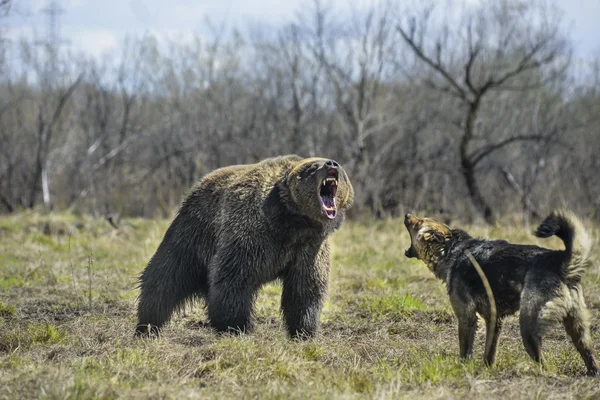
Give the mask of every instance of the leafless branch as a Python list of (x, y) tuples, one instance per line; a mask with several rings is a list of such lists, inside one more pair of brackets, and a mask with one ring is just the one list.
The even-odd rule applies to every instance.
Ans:
[(548, 137), (541, 135), (518, 135), (503, 140), (499, 142), (485, 146), (484, 148), (476, 152), (471, 157), (471, 162), (473, 166), (476, 166), (479, 162), (492, 153), (503, 148), (512, 143), (526, 141), (541, 141), (548, 140)]
[(453, 87), (459, 97), (463, 99), (467, 98), (466, 94), (464, 90), (448, 72), (441, 64), (441, 59), (436, 62), (434, 61), (425, 54), (422, 48), (417, 45), (414, 41), (403, 29), (399, 24), (397, 28), (402, 37), (419, 58), (436, 71)]

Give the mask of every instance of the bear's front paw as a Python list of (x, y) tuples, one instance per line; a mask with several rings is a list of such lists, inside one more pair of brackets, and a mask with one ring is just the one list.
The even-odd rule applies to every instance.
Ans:
[(312, 327), (314, 328), (307, 328), (289, 329), (288, 331), (289, 335), (292, 339), (299, 340), (308, 340), (312, 338), (316, 335), (317, 331), (316, 327)]

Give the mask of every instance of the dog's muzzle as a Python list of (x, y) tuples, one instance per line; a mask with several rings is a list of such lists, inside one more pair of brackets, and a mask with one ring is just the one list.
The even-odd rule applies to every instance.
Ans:
[[(411, 246), (404, 252), (405, 257), (410, 258), (415, 258), (417, 257), (417, 253), (411, 242)], [(411, 226), (412, 226), (410, 219), (414, 217), (409, 213), (408, 212), (405, 216), (404, 223), (405, 227), (410, 231)]]
[(417, 254), (415, 250), (411, 244), (411, 247), (406, 250), (404, 254), (407, 258), (416, 258), (417, 256)]

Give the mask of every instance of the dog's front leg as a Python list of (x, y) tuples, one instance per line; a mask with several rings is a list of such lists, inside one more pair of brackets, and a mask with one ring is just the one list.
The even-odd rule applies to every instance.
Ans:
[(459, 343), (460, 351), (460, 357), (464, 359), (471, 357), (473, 351), (473, 347), (475, 336), (477, 324), (477, 320), (475, 314), (471, 316), (463, 316), (458, 318)]
[(474, 304), (465, 302), (457, 296), (451, 295), (451, 304), (458, 321), (458, 333), (459, 339), (460, 357), (464, 359), (469, 357), (472, 355), (475, 336), (477, 325), (477, 319)]

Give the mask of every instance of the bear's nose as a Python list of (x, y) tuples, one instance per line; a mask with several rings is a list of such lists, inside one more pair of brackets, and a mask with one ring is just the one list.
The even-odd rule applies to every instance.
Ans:
[(338, 168), (340, 164), (333, 160), (328, 160), (325, 162), (325, 166), (331, 168)]

